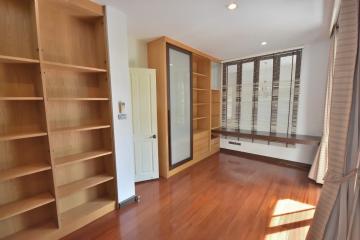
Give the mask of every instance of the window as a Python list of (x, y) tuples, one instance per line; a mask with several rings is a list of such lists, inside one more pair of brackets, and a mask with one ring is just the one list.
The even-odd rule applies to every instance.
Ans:
[(222, 126), (228, 128), (252, 131), (258, 131), (274, 133), (296, 134), (297, 114), (299, 94), (301, 60), (302, 50), (299, 49), (290, 51), (224, 63), (223, 68), (223, 83), (222, 87), (223, 99)]

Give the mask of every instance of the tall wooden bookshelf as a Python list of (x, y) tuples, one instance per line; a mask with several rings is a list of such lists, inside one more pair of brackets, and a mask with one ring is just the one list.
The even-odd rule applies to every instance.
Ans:
[(209, 155), (210, 147), (210, 141), (211, 109), (211, 62), (208, 58), (198, 55), (194, 54), (192, 55), (193, 83), (193, 157), (195, 161), (197, 161), (205, 158)]
[(211, 92), (211, 128), (213, 129), (220, 128), (221, 126), (221, 95), (220, 90), (214, 89), (212, 89)]
[[(212, 89), (211, 92), (211, 130), (216, 129), (221, 127), (221, 93), (219, 89)], [(218, 152), (220, 149), (220, 136), (215, 134), (211, 134), (211, 142), (210, 146), (212, 154)]]
[[(164, 36), (148, 43), (148, 66), (157, 70), (157, 112), (158, 130), (159, 152), (159, 162), (160, 176), (167, 178), (176, 174), (198, 162), (204, 159), (212, 154), (210, 147), (211, 141), (211, 81), (212, 77), (211, 68), (211, 61), (220, 63), (220, 60), (207, 54), (175, 40)], [(192, 59), (192, 101), (193, 117), (192, 121), (193, 129), (193, 158), (174, 168), (169, 167), (169, 156), (168, 103), (168, 88), (167, 69), (168, 61), (166, 51), (166, 47), (168, 44), (187, 51), (191, 53)]]
[(116, 208), (116, 191), (111, 110), (103, 7), (91, 1), (59, 0), (1, 0), (0, 5), (0, 30), (3, 34), (0, 40), (0, 226), (0, 239), (57, 239), (77, 229)]

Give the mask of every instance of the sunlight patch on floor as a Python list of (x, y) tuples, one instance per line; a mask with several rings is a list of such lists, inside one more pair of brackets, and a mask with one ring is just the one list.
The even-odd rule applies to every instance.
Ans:
[(277, 201), (276, 205), (273, 212), (273, 216), (270, 222), (267, 235), (265, 240), (304, 240), (309, 229), (311, 221), (315, 212), (315, 206), (308, 204), (296, 201), (289, 199), (282, 199)]
[(280, 226), (286, 224), (295, 223), (301, 221), (310, 220), (312, 219), (315, 212), (315, 209), (311, 209), (311, 210), (300, 211), (295, 213), (292, 213), (274, 217), (271, 220), (270, 227)]
[(304, 240), (306, 239), (306, 235), (308, 231), (310, 226), (305, 226), (303, 227), (296, 228), (294, 229), (286, 230), (270, 234), (267, 235), (265, 239), (266, 240)]
[(306, 210), (313, 209), (316, 207), (312, 205), (311, 205), (289, 199), (282, 199), (277, 201), (273, 214), (273, 216), (292, 213)]

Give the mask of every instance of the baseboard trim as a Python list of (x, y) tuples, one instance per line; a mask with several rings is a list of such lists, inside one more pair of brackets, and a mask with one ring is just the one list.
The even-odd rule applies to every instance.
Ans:
[(260, 155), (254, 154), (238, 151), (221, 148), (219, 152), (229, 154), (249, 159), (264, 162), (281, 166), (289, 167), (298, 169), (306, 171), (310, 171), (311, 165), (303, 163), (295, 162), (294, 162), (287, 160), (276, 158)]
[(137, 203), (139, 200), (139, 196), (135, 195), (119, 203), (119, 207), (122, 208), (128, 205), (133, 203)]

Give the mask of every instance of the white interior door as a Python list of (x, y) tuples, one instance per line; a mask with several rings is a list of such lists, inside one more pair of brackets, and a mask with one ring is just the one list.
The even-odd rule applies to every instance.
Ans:
[(156, 71), (153, 69), (140, 69), (134, 68), (130, 70), (132, 90), (132, 104), (134, 140), (135, 170), (135, 180), (136, 182), (159, 178), (158, 150), (157, 127), (157, 114), (156, 91)]

